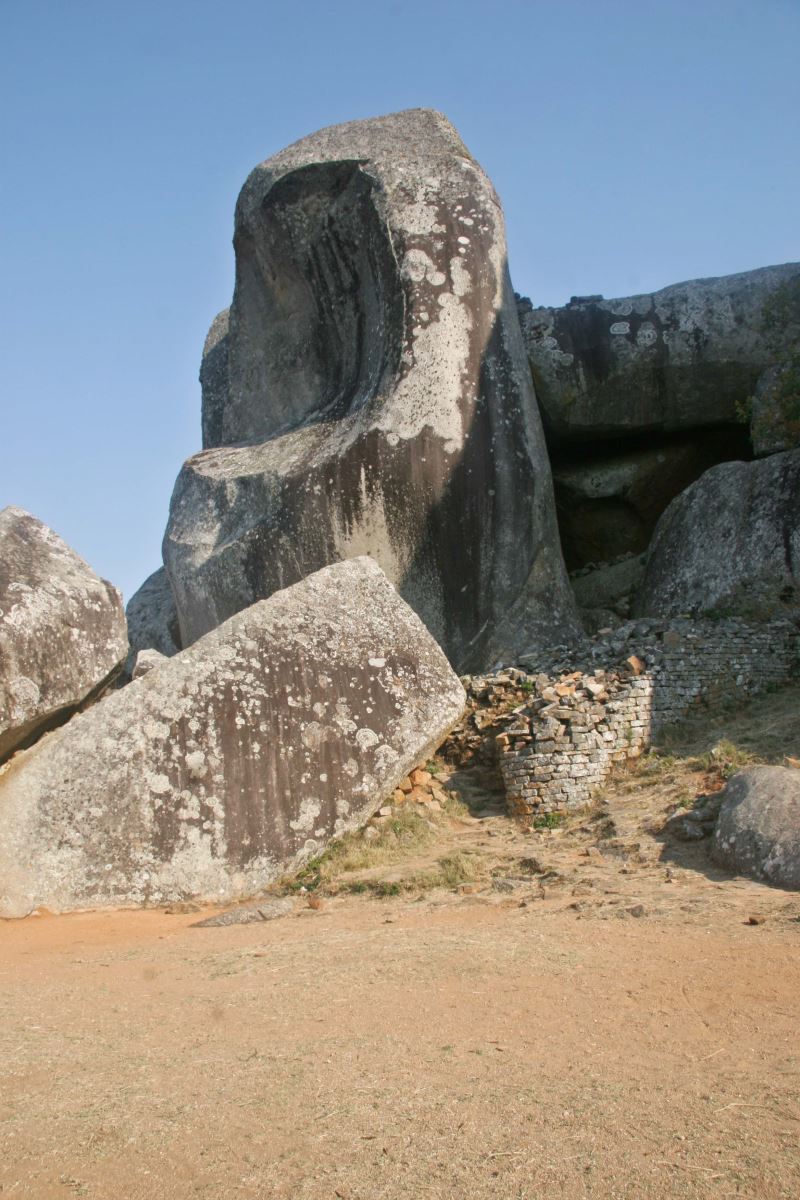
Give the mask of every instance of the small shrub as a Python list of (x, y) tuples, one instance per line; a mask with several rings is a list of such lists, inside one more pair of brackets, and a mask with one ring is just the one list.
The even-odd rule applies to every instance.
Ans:
[(734, 774), (757, 761), (757, 756), (727, 739), (722, 739), (711, 750), (697, 758), (694, 762), (700, 768), (718, 773), (722, 779), (727, 780)]
[(565, 818), (564, 814), (556, 812), (550, 812), (534, 817), (532, 824), (534, 829), (555, 829), (563, 825)]

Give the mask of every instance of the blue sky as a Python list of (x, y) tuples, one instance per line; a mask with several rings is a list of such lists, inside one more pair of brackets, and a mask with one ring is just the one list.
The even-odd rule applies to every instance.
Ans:
[(506, 208), (513, 285), (538, 302), (560, 304), (574, 293), (629, 294), (684, 280), (799, 259), (800, 129), (800, 0), (493, 0), (388, 0), (282, 3), (248, 0), (0, 0), (0, 115), (3, 169), (0, 175), (0, 332), (3, 368), (0, 506), (16, 502), (46, 521), (128, 597), (157, 565), (172, 486), (182, 460), (200, 447), (199, 358), (207, 327), (233, 291), (232, 219), (236, 194), (250, 168), (286, 144), (324, 125), (423, 104), (444, 110), (492, 177)]

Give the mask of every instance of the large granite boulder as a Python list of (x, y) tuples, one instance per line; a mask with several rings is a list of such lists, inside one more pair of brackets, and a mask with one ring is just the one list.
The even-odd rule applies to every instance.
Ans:
[(731, 870), (786, 889), (800, 890), (800, 771), (777, 766), (762, 766), (750, 768), (733, 776), (725, 788), (711, 848), (711, 855), (715, 861)]
[(20, 508), (11, 506), (0, 511), (0, 763), (21, 746), (28, 745), (44, 730), (64, 720), (106, 682), (124, 660), (127, 649), (126, 622), (120, 593), (98, 575), (46, 525)]
[(757, 620), (797, 614), (800, 604), (800, 449), (752, 462), (729, 462), (712, 468), (672, 502), (658, 522), (648, 556), (644, 580), (634, 606), (637, 615), (656, 616), (717, 614), (740, 616)]
[(533, 308), (528, 301), (520, 301), (520, 316), (547, 435), (552, 444), (632, 434), (734, 424), (740, 420), (762, 370), (779, 360), (800, 340), (800, 324), (793, 306), (774, 302), (800, 281), (800, 265), (796, 262), (719, 278), (703, 279), (673, 285), (654, 293), (610, 300), (599, 297), (576, 298), (563, 308)]
[(372, 560), (359, 558), (330, 567), (249, 608), (16, 757), (0, 773), (0, 916), (20, 916), (41, 905), (56, 912), (85, 907), (154, 904), (189, 897), (224, 901), (253, 892), (324, 848), (329, 839), (363, 823), (410, 769), (435, 748), (463, 712), (465, 694), (440, 649)]
[(163, 567), (150, 575), (128, 602), (126, 613), (130, 646), (129, 669), (132, 667), (138, 653), (147, 650), (155, 650), (169, 658), (181, 649), (180, 631), (176, 607), (166, 572)]
[(285, 149), (253, 170), (238, 199), (235, 224), (236, 282), (232, 308), (217, 318), (208, 337), (202, 370), (204, 451), (187, 461), (175, 486), (163, 556), (177, 604), (183, 643), (188, 645), (241, 608), (331, 562), (367, 553), (374, 557), (459, 668), (469, 669), (578, 632), (559, 547), (548, 462), (508, 273), (503, 215), (492, 185), (444, 116), (429, 110), (413, 110), (323, 130)]

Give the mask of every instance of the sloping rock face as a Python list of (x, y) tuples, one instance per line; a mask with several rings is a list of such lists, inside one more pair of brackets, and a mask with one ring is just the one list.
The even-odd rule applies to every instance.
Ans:
[(716, 465), (670, 504), (658, 523), (650, 549), (643, 584), (634, 606), (636, 614), (650, 616), (693, 614), (735, 615), (758, 620), (798, 613), (800, 603), (800, 451), (795, 450), (750, 463), (734, 462)]
[(460, 670), (578, 633), (554, 518), (551, 476), (508, 273), (502, 211), (490, 182), (444, 116), (426, 109), (323, 129), (256, 167), (238, 198), (235, 229), (236, 285), (232, 308), (217, 318), (208, 337), (202, 370), (204, 452), (187, 461), (175, 486), (163, 556), (177, 604), (183, 642), (187, 645), (239, 610), (331, 562), (367, 553), (377, 560)]
[(169, 658), (181, 649), (180, 632), (177, 610), (166, 572), (162, 567), (148, 577), (129, 601), (126, 610), (130, 647), (129, 664), (131, 668), (138, 652), (146, 650), (155, 650)]
[(728, 783), (722, 795), (721, 807), (711, 848), (712, 859), (729, 869), (786, 889), (800, 890), (800, 771), (777, 766), (752, 767), (734, 776)]
[(11, 506), (0, 511), (0, 762), (21, 746), (28, 745), (43, 730), (63, 720), (114, 672), (127, 653), (127, 632), (121, 596), (111, 584), (103, 580), (47, 526), (22, 509)]
[(800, 338), (795, 312), (772, 303), (772, 297), (796, 286), (800, 276), (800, 264), (794, 263), (718, 278), (696, 280), (667, 287), (654, 293), (606, 301), (602, 297), (576, 298), (564, 308), (533, 308), (527, 300), (520, 303), (521, 321), (548, 438), (551, 444), (629, 434), (736, 424), (762, 370), (779, 360)]
[(251, 893), (323, 848), (330, 837), (361, 825), (416, 763), (432, 752), (462, 713), (465, 693), (443, 655), (415, 614), (403, 603), (374, 562), (361, 558), (332, 566), (238, 614), (191, 647), (110, 696), (14, 759), (0, 773), (0, 916), (21, 916), (42, 904), (52, 910), (155, 903), (190, 897), (226, 900)]

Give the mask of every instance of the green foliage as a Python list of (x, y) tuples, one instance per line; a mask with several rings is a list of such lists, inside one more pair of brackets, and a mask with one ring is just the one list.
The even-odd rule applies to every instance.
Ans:
[(735, 412), (737, 421), (741, 424), (745, 425), (749, 425), (753, 414), (754, 398), (752, 395), (740, 400), (735, 401)]
[(533, 818), (533, 829), (555, 829), (563, 825), (565, 818), (564, 814), (556, 812), (549, 812)]
[(728, 779), (734, 774), (757, 761), (757, 756), (727, 739), (722, 739), (708, 752), (689, 762), (702, 769), (715, 771), (724, 779)]

